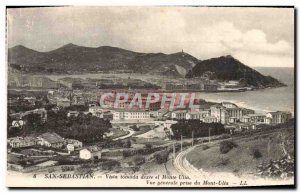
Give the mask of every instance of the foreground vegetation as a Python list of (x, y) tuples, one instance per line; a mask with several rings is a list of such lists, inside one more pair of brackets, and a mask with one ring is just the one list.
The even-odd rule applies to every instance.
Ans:
[(200, 169), (201, 167), (204, 171), (215, 172), (228, 172), (233, 173), (239, 176), (244, 175), (252, 174), (254, 175), (257, 171), (258, 166), (264, 167), (275, 160), (281, 160), (288, 155), (292, 160), (294, 156), (294, 127), (271, 130), (262, 134), (260, 133), (245, 137), (238, 137), (218, 143), (209, 145), (199, 146), (187, 155), (187, 159), (191, 164)]

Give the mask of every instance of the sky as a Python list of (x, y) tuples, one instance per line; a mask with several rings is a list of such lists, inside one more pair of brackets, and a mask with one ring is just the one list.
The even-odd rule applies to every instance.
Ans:
[(82, 46), (92, 47), (107, 46), (114, 46), (138, 52), (160, 52), (168, 54), (183, 51), (192, 55), (201, 60), (227, 55), (231, 55), (247, 65), (253, 67), (294, 67), (294, 10), (290, 8), (264, 8), (238, 7), (234, 8), (216, 7), (185, 7), (164, 6), (160, 7), (59, 7), (45, 8), (7, 9), (7, 37), (8, 47), (20, 45), (39, 51), (49, 51), (70, 43)]

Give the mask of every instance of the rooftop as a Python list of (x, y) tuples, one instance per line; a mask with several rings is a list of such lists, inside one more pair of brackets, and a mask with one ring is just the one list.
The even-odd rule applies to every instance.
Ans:
[(47, 132), (48, 133), (45, 133), (39, 136), (39, 138), (42, 138), (50, 143), (59, 143), (64, 141), (64, 139), (62, 137), (55, 133), (51, 133)]

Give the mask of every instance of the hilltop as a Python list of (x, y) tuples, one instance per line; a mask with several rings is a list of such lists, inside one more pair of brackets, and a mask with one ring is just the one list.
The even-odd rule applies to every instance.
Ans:
[(189, 78), (200, 77), (204, 75), (210, 74), (210, 78), (216, 79), (219, 81), (227, 81), (234, 80), (239, 81), (246, 86), (252, 86), (258, 88), (275, 87), (286, 86), (280, 82), (276, 79), (270, 76), (265, 76), (253, 69), (247, 66), (236, 59), (229, 55), (227, 56), (222, 56), (217, 58), (213, 58), (206, 60), (200, 61), (187, 73), (186, 77)]

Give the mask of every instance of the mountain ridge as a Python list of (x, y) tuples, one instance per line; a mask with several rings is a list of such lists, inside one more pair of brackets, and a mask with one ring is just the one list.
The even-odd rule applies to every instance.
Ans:
[[(198, 62), (198, 59), (186, 53), (179, 54), (180, 52), (171, 54), (157, 53), (144, 53), (131, 51), (116, 47), (106, 46), (100, 46), (95, 48), (79, 46), (71, 43), (53, 50), (45, 52), (39, 52), (23, 46), (16, 46), (8, 49), (8, 58), (9, 64), (13, 67), (25, 72), (34, 73), (74, 73), (79, 69), (84, 72), (111, 71), (115, 70), (124, 71), (131, 71), (146, 74), (159, 74), (163, 75), (170, 74), (175, 77), (183, 77), (186, 75), (176, 70), (176, 65), (188, 70), (192, 68), (194, 63)], [(144, 68), (140, 68), (142, 64)]]
[(116, 47), (109, 46), (89, 47), (80, 46), (72, 43), (70, 43), (56, 49), (45, 52), (39, 52), (21, 45), (16, 46), (8, 49), (8, 62), (11, 67), (25, 73), (52, 74), (72, 74), (81, 73), (104, 72), (122, 72), (137, 73), (153, 75), (162, 75), (166, 77), (177, 78), (189, 78), (200, 77), (208, 73), (213, 76), (212, 78), (222, 81), (237, 80), (241, 82), (244, 86), (248, 86), (260, 88), (286, 86), (271, 76), (265, 76), (248, 66), (242, 63), (230, 55), (213, 58), (202, 61), (187, 53), (183, 52), (178, 52), (169, 54), (159, 53), (148, 53), (136, 52)]

